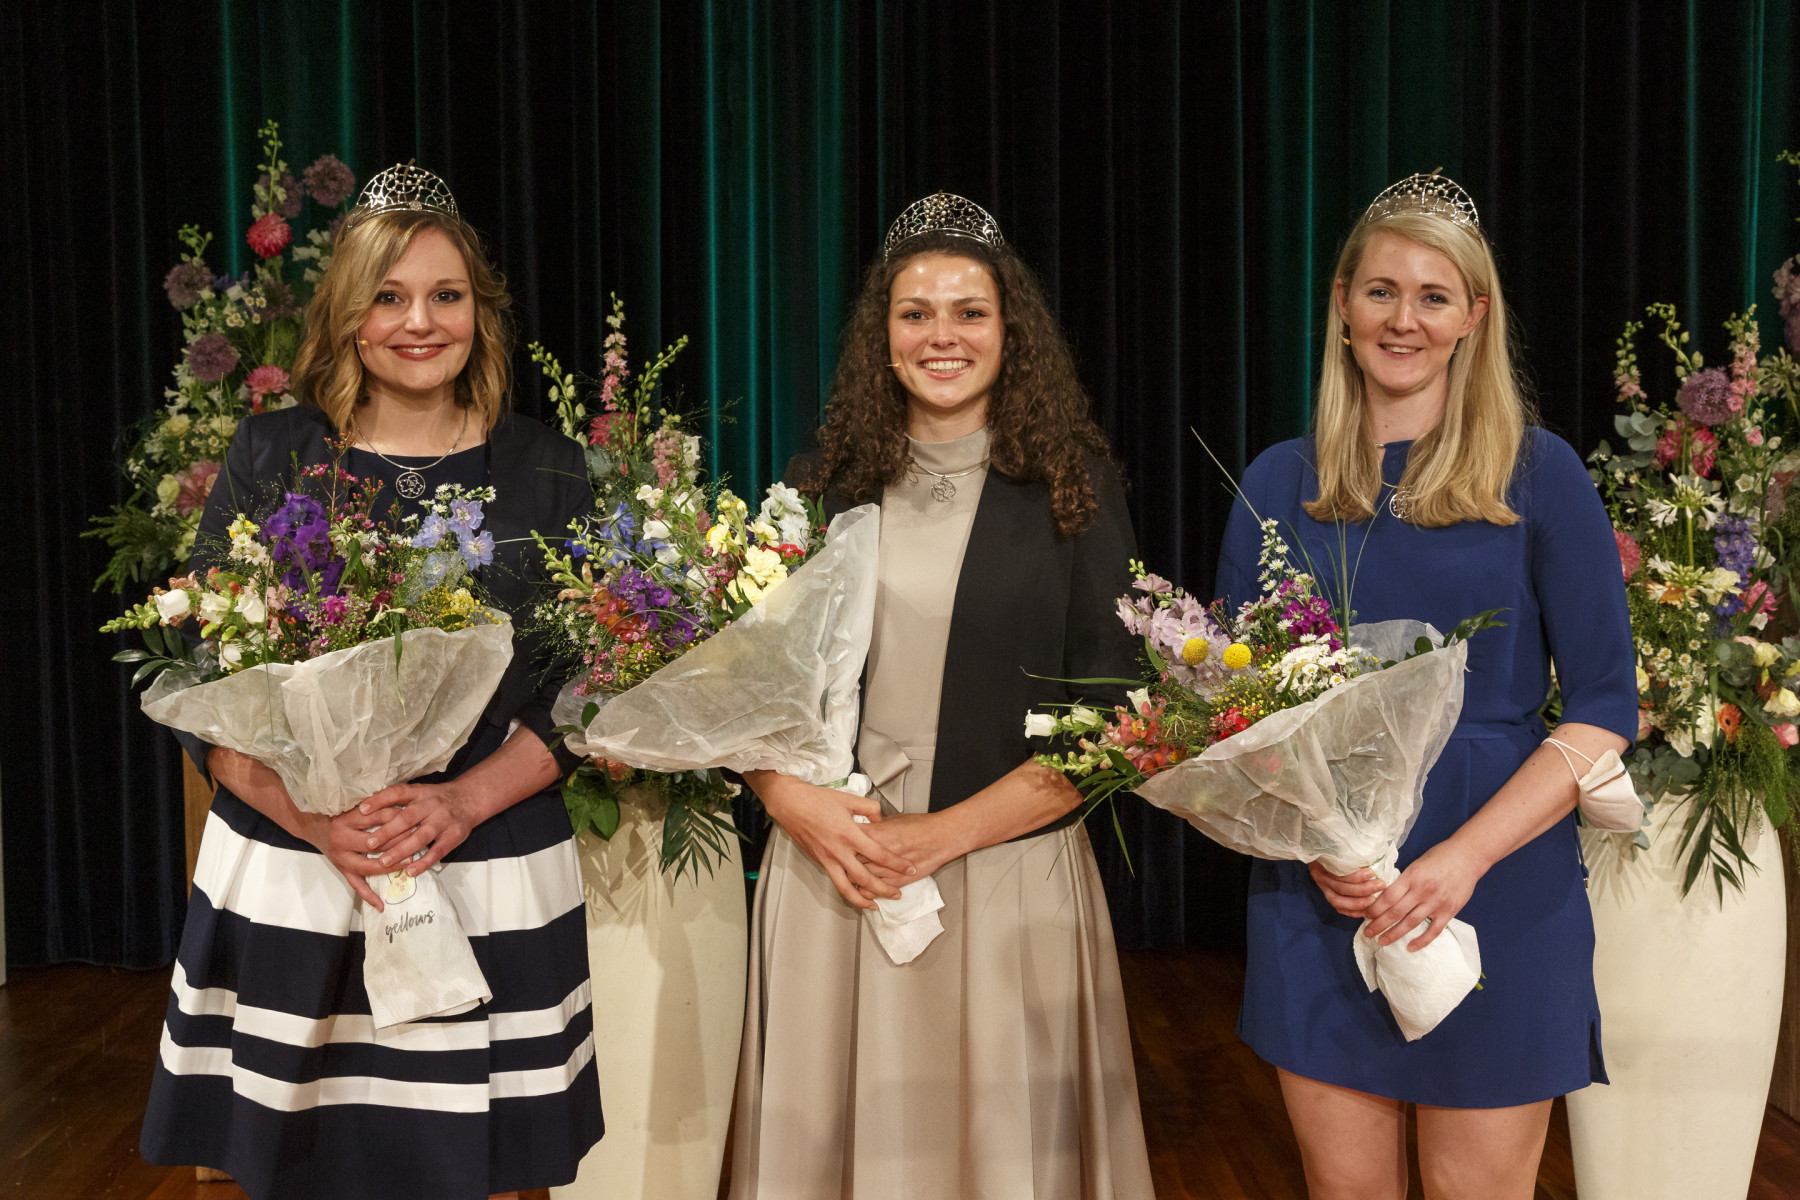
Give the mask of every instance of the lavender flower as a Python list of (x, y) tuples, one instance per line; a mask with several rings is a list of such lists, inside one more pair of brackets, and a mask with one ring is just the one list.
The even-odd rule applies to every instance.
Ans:
[(284, 505), (265, 521), (264, 535), (275, 563), (288, 568), (281, 577), (284, 585), (297, 591), (305, 591), (308, 574), (318, 577), (320, 594), (336, 593), (344, 564), (333, 559), (329, 524), (318, 501), (304, 494), (290, 492), (285, 495)]
[(285, 282), (278, 280), (266, 280), (260, 286), (264, 306), (259, 318), (262, 322), (270, 322), (284, 318), (298, 311), (291, 288)]
[(186, 260), (173, 267), (164, 278), (163, 285), (171, 304), (178, 309), (185, 309), (202, 300), (202, 292), (211, 286), (213, 278), (206, 264), (198, 260)]
[(470, 534), (481, 524), (483, 517), (482, 502), (465, 497), (460, 497), (451, 501), (448, 528), (460, 534)]
[(187, 352), (189, 369), (195, 378), (207, 383), (214, 383), (224, 378), (239, 362), (239, 352), (224, 335), (215, 332), (203, 335), (190, 345)]
[(1724, 368), (1714, 367), (1696, 372), (1689, 376), (1680, 390), (1678, 402), (1683, 413), (1699, 424), (1710, 427), (1722, 424), (1733, 417), (1741, 406), (1742, 401), (1732, 388), (1729, 376)]
[(492, 562), (493, 557), (494, 543), (491, 533), (483, 531), (478, 534), (463, 533), (459, 540), (459, 550), (466, 564), (470, 570)]
[(449, 530), (449, 526), (442, 515), (434, 512), (425, 517), (417, 534), (408, 542), (412, 548), (423, 549), (434, 547), (441, 541)]
[(302, 177), (306, 190), (316, 202), (327, 207), (336, 207), (349, 197), (354, 191), (356, 184), (355, 176), (347, 166), (332, 153), (321, 156), (303, 171)]

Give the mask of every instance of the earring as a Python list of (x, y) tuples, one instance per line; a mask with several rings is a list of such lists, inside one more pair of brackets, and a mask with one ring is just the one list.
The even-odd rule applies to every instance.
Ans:
[(1351, 338), (1347, 334), (1342, 336), (1342, 341), (1345, 346), (1351, 346)]

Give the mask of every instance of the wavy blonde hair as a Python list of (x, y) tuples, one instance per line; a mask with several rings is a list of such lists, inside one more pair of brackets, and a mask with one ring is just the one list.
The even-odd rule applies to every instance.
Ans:
[(1360, 522), (1374, 517), (1382, 483), (1379, 451), (1375, 448), (1363, 374), (1344, 338), (1347, 332), (1336, 302), (1338, 284), (1349, 290), (1370, 240), (1376, 233), (1391, 232), (1445, 255), (1459, 271), (1470, 303), (1484, 296), (1488, 302), (1487, 314), (1461, 342), (1450, 362), (1446, 403), (1441, 422), (1414, 445), (1401, 484), (1411, 499), (1405, 520), (1430, 529), (1473, 520), (1508, 526), (1521, 519), (1507, 502), (1527, 426), (1535, 422), (1534, 411), (1515, 373), (1507, 315), (1492, 250), (1480, 232), (1432, 211), (1404, 211), (1357, 222), (1340, 254), (1327, 307), (1325, 355), (1313, 421), (1320, 495), (1303, 506), (1314, 519)]
[(430, 210), (403, 210), (351, 216), (336, 236), (331, 259), (308, 307), (305, 329), (293, 368), (298, 397), (322, 409), (337, 430), (346, 430), (358, 405), (366, 402), (365, 369), (354, 344), (385, 278), (419, 235), (434, 228), (449, 237), (464, 259), (475, 304), (475, 333), (468, 361), (454, 382), (456, 403), (474, 411), (484, 433), (490, 431), (511, 402), (511, 358), (513, 335), (510, 298), (503, 279), (488, 259), (478, 234), (461, 219)]

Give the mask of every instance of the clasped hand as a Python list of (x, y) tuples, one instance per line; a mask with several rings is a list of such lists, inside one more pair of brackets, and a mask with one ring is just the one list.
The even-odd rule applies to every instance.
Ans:
[(1408, 944), (1409, 950), (1419, 951), (1436, 939), (1466, 904), (1484, 871), (1473, 857), (1463, 852), (1452, 839), (1429, 848), (1390, 884), (1385, 884), (1367, 867), (1346, 876), (1333, 875), (1315, 862), (1309, 865), (1310, 874), (1334, 909), (1342, 915), (1361, 918), (1366, 922), (1358, 936), (1376, 937), (1385, 946), (1403, 938), (1429, 919), (1425, 932)]
[(420, 875), (465, 841), (477, 822), (473, 801), (452, 782), (433, 784), (402, 783), (380, 790), (352, 809), (322, 822), (308, 838), (336, 865), (360, 896), (380, 910), (382, 905), (366, 878), (403, 869), (410, 877)]
[[(895, 881), (918, 876), (916, 864), (885, 846), (878, 836), (884, 825), (879, 800), (821, 787), (772, 771), (750, 771), (744, 775), (773, 819), (826, 874), (845, 901), (859, 908), (873, 909), (877, 898), (898, 898), (900, 889)], [(857, 815), (867, 819), (868, 825), (855, 821)]]

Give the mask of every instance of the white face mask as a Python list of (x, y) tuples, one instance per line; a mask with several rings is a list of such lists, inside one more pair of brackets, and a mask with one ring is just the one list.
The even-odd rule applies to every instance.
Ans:
[[(1608, 749), (1597, 760), (1551, 737), (1545, 742), (1557, 748), (1568, 764), (1580, 790), (1579, 805), (1584, 820), (1589, 826), (1614, 832), (1635, 832), (1643, 826), (1645, 819), (1644, 809), (1623, 763), (1616, 751)], [(1590, 765), (1585, 775), (1576, 769), (1569, 753), (1575, 754)]]

